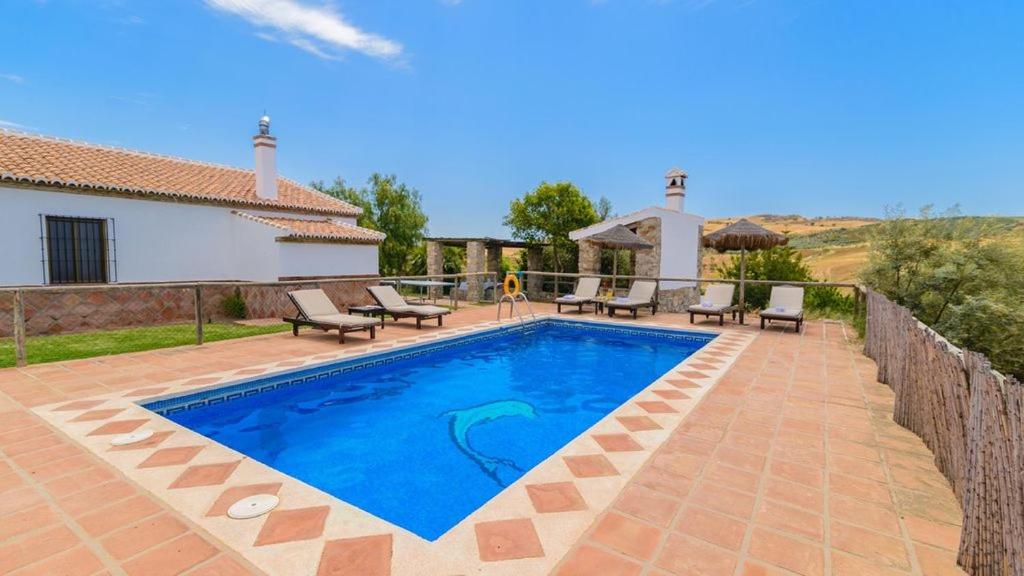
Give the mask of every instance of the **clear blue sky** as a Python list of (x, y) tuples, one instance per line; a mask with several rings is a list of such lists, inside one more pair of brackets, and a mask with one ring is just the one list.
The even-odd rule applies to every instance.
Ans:
[(861, 2), (742, 0), (337, 0), (329, 5), (313, 0), (5, 0), (0, 50), (0, 123), (8, 127), (251, 168), (250, 138), (264, 109), (272, 116), (282, 174), (302, 182), (339, 176), (360, 185), (373, 170), (394, 173), (422, 193), (432, 233), (450, 235), (504, 234), (500, 221), (510, 201), (543, 180), (572, 180), (594, 199), (605, 194), (620, 213), (663, 202), (663, 172), (677, 164), (689, 172), (687, 210), (708, 217), (764, 212), (815, 215), (881, 215), (885, 205), (960, 204), (967, 214), (1024, 214), (1024, 2), (927, 1)]

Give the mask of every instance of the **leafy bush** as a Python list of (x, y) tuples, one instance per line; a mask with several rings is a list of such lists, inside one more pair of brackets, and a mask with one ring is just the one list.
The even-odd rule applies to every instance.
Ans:
[[(803, 256), (789, 245), (747, 253), (746, 278), (750, 280), (763, 280), (805, 282), (815, 281), (810, 269), (803, 260)], [(852, 314), (854, 305), (852, 296), (843, 294), (837, 287), (808, 287), (805, 292), (805, 311), (832, 317), (845, 317)], [(765, 309), (770, 301), (771, 286), (763, 284), (746, 284), (745, 298), (747, 309)], [(723, 278), (740, 279), (740, 255), (733, 255), (727, 263), (719, 266), (717, 272)]]
[(247, 317), (247, 307), (239, 289), (237, 287), (234, 292), (225, 298), (221, 303), (221, 311), (225, 317), (235, 319), (243, 319)]

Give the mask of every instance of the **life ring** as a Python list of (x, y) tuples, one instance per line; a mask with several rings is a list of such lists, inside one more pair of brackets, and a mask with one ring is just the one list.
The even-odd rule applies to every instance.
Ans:
[(517, 276), (513, 274), (508, 274), (505, 279), (503, 286), (504, 294), (510, 296), (517, 296), (520, 292), (521, 285)]

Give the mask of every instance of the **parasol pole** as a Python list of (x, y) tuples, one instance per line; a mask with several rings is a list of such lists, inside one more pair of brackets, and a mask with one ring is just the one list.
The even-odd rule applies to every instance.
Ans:
[(613, 268), (612, 291), (612, 295), (614, 298), (617, 281), (617, 264), (618, 248), (613, 248)]
[(745, 324), (745, 284), (746, 252), (745, 247), (741, 247), (740, 285), (739, 297), (740, 317), (740, 324)]

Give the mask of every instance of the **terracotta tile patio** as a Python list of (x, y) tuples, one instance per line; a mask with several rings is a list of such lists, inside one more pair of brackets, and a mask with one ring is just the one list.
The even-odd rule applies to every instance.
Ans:
[[(841, 324), (814, 322), (800, 336), (772, 331), (760, 334), (713, 389), (672, 434), (555, 568), (557, 575), (774, 574), (959, 574), (954, 561), (959, 532), (959, 512), (950, 490), (931, 462), (931, 455), (916, 437), (891, 422), (892, 393), (874, 379), (874, 365), (851, 346)], [(26, 407), (65, 401), (67, 411), (84, 411), (76, 420), (94, 422), (97, 434), (115, 434), (142, 426), (96, 403), (75, 400), (114, 391), (148, 396), (167, 382), (191, 377), (196, 386), (216, 381), (204, 375), (229, 370), (243, 372), (272, 361), (287, 367), (293, 358), (338, 351), (336, 337), (304, 333), (300, 338), (282, 335), (0, 371), (0, 574), (239, 574), (260, 573), (241, 556), (29, 412)], [(229, 487), (237, 462), (215, 462), (189, 466), (200, 447), (174, 447), (154, 452), (146, 466), (176, 468), (175, 483), (225, 485), (207, 516), (221, 516), (229, 503), (249, 493), (275, 492), (279, 485)], [(318, 565), (301, 569), (301, 574), (390, 574), (392, 547), (390, 534), (327, 541)], [(503, 562), (545, 554), (543, 535), (527, 519), (477, 523), (477, 555)], [(600, 435), (593, 440), (610, 456), (634, 449), (633, 434), (661, 428), (653, 417), (672, 409), (673, 393), (694, 389), (707, 373), (691, 368), (659, 390), (664, 401), (637, 402), (648, 414), (618, 418), (625, 433)], [(323, 532), (323, 510), (299, 507), (280, 508), (269, 516), (258, 536), (262, 545)], [(553, 482), (527, 487), (531, 504), (542, 515), (574, 514), (586, 503), (573, 482)], [(575, 478), (590, 478), (621, 474), (603, 454), (565, 459)], [(493, 320), (493, 307), (472, 307), (452, 315), (448, 326), (457, 327)], [(383, 345), (431, 331), (391, 324), (377, 335)], [(657, 321), (688, 326), (683, 315), (658, 314)], [(167, 438), (157, 436), (125, 450), (152, 448)], [(714, 370), (716, 354), (709, 351), (700, 370)], [(365, 343), (358, 335), (346, 347)]]

